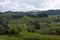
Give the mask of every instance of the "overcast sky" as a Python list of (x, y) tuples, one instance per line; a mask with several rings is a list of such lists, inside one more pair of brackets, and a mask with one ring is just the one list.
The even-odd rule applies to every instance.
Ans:
[(36, 10), (45, 10), (56, 9), (60, 9), (60, 0), (0, 0), (0, 11), (23, 11)]

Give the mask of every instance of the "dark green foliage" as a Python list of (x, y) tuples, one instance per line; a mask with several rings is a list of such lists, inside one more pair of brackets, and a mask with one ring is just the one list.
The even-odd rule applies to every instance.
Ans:
[(47, 10), (49, 11), (44, 11), (50, 15), (60, 15), (60, 10)]
[(39, 18), (44, 17), (48, 17), (48, 14), (44, 13), (40, 14), (38, 14), (37, 16), (38, 18), (41, 17)]
[(35, 32), (35, 29), (33, 28), (27, 28), (27, 31), (30, 32)]
[(0, 35), (4, 34), (3, 25), (0, 24)]
[(56, 33), (55, 29), (50, 29), (51, 33), (50, 31), (50, 34), (55, 35), (56, 35)]
[(37, 15), (29, 14), (26, 16), (30, 17), (37, 18)]
[(28, 21), (30, 22), (26, 24), (29, 26), (30, 25), (34, 25), (34, 22), (32, 21)]
[(57, 29), (51, 29), (51, 34), (56, 35), (60, 35), (60, 29), (59, 28)]
[(36, 29), (40, 29), (40, 26), (39, 21), (30, 21), (30, 22), (26, 24), (29, 26), (34, 25), (35, 30)]
[(0, 24), (3, 24), (3, 20), (0, 19)]
[(57, 35), (60, 35), (60, 29), (56, 29), (55, 32), (56, 30)]
[(35, 25), (35, 29), (40, 29), (40, 25), (38, 21), (35, 21), (34, 23)]
[(48, 17), (48, 14), (44, 13), (40, 13), (42, 14), (32, 15), (34, 14), (29, 14), (26, 16), (36, 18)]
[(58, 15), (54, 20), (54, 22), (60, 22), (60, 17)]
[(28, 21), (30, 22), (26, 24), (30, 27), (27, 28), (28, 32), (35, 32), (35, 29), (40, 29), (40, 25), (38, 21)]
[(23, 40), (40, 40), (40, 38), (23, 38)]
[(35, 32), (35, 26), (33, 21), (31, 21), (27, 24), (29, 27), (27, 29), (28, 32)]
[[(40, 14), (40, 12), (37, 14), (37, 13), (35, 13), (33, 14), (31, 13), (31, 15), (30, 15), (31, 17), (26, 16), (27, 14), (25, 13), (25, 16), (20, 18), (20, 15), (17, 15), (17, 13), (15, 13), (15, 16), (14, 13), (10, 13), (8, 12), (7, 14), (8, 14), (8, 21), (7, 20), (5, 20), (7, 18), (3, 17), (3, 20), (1, 20), (0, 25), (2, 25), (2, 28), (0, 28), (0, 32), (1, 34), (6, 34), (10, 36), (10, 35), (14, 35), (14, 38), (11, 36), (11, 37), (9, 37), (9, 38), (12, 38), (12, 40), (14, 40), (14, 38), (17, 40), (20, 40), (20, 39), (17, 39), (17, 37), (19, 38), (21, 38), (21, 37), (18, 37), (19, 36), (22, 35), (23, 37), (22, 36), (23, 40), (51, 40), (52, 39), (52, 40), (55, 40), (55, 38), (58, 40), (59, 39), (59, 37), (55, 37), (54, 35), (60, 35), (60, 29), (57, 29), (58, 27), (60, 27), (60, 25), (56, 25), (55, 22), (53, 20), (54, 20), (55, 16), (50, 16), (48, 17), (48, 15), (43, 13), (43, 14)], [(41, 30), (36, 30), (36, 29), (41, 29), (42, 26), (41, 25), (44, 25), (44, 29), (47, 29), (47, 30), (44, 30), (46, 32), (44, 33), (45, 35), (43, 35), (43, 33), (41, 34)], [(18, 22), (20, 26), (18, 27), (13, 25), (16, 24)], [(9, 18), (12, 18), (12, 16), (11, 15), (13, 15), (13, 17), (14, 19), (12, 19), (11, 20)], [(60, 24), (60, 22), (56, 22), (57, 24)], [(47, 23), (48, 25), (45, 26), (44, 24), (46, 24)], [(50, 30), (50, 28), (54, 30)], [(17, 36), (16, 38), (15, 38), (15, 36)], [(48, 25), (50, 25), (50, 27)], [(49, 33), (51, 33), (51, 35)], [(37, 15), (39, 15), (37, 16)], [(26, 25), (26, 24), (28, 24)], [(15, 27), (13, 28), (13, 27)], [(27, 32), (27, 31), (29, 31)], [(32, 32), (34, 32), (32, 33)], [(46, 34), (48, 34), (46, 35)], [(8, 37), (7, 38), (8, 39)], [(28, 37), (30, 37), (28, 38)], [(29, 13), (29, 12), (28, 12)], [(17, 19), (18, 18), (18, 19)], [(1, 27), (1, 26), (0, 26)], [(20, 28), (21, 27), (21, 28)], [(43, 32), (43, 31), (42, 31)], [(53, 35), (53, 36), (52, 36)]]
[(9, 29), (8, 25), (6, 25), (2, 26), (4, 25), (0, 26), (0, 34), (8, 34), (9, 33)]
[(60, 22), (60, 19), (56, 19), (58, 20), (54, 20), (54, 22)]
[(9, 24), (6, 16), (0, 16), (3, 18), (0, 18), (0, 25), (2, 25), (1, 31), (2, 30), (3, 30), (1, 34), (8, 34), (8, 28), (9, 30), (8, 24)]
[(14, 27), (13, 25), (11, 30), (10, 28), (9, 35), (14, 35), (18, 37), (19, 35), (20, 37), (20, 32), (22, 32), (22, 30), (20, 26), (18, 25), (20, 24), (15, 24)]
[(22, 15), (11, 15), (12, 19), (16, 19), (21, 18), (24, 16)]

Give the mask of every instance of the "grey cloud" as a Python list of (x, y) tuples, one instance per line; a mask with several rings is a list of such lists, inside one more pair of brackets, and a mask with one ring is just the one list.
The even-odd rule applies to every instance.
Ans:
[(21, 11), (34, 10), (44, 10), (55, 9), (56, 8), (57, 9), (58, 8), (59, 10), (60, 6), (59, 7), (60, 3), (60, 0), (0, 0), (0, 11), (12, 10), (13, 11), (19, 11), (23, 10)]

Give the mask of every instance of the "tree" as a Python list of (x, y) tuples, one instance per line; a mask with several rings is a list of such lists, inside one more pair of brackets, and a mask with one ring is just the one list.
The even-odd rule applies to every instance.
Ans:
[(16, 23), (18, 24), (13, 25), (13, 26), (10, 32), (10, 35), (13, 35), (20, 36), (20, 33), (22, 30), (20, 26), (20, 24)]
[(55, 32), (56, 30), (57, 35), (60, 35), (60, 29), (56, 29)]
[(30, 32), (35, 32), (35, 26), (33, 21), (31, 21), (27, 24), (28, 26), (27, 31)]
[(40, 25), (38, 21), (35, 21), (34, 23), (35, 25), (35, 29), (40, 29)]
[(46, 13), (40, 13), (42, 14), (38, 14), (37, 17), (48, 17), (48, 14)]

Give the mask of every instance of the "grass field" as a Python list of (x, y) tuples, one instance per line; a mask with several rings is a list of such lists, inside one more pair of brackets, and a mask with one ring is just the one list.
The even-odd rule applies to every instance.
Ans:
[(14, 36), (8, 37), (8, 35), (2, 35), (0, 36), (0, 40), (60, 40), (60, 36), (58, 35), (44, 35), (36, 33), (25, 32), (21, 32), (21, 36), (19, 37)]

